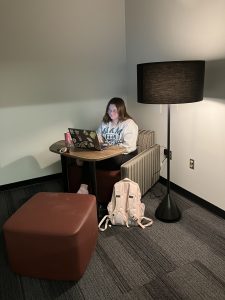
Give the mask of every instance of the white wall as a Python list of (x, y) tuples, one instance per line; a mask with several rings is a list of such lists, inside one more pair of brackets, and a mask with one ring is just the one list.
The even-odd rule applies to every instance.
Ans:
[(0, 0), (0, 139), (1, 143), (0, 158), (0, 185), (43, 176), (60, 172), (61, 168), (58, 155), (49, 152), (48, 148), (53, 142), (64, 138), (63, 133), (71, 126), (78, 126), (86, 128), (95, 128), (99, 123), (107, 102), (113, 96), (126, 97), (126, 63), (125, 40), (125, 1), (117, 0), (40, 0), (36, 1), (24, 0)]
[[(141, 127), (156, 130), (157, 141), (161, 146), (166, 146), (167, 110), (166, 106), (137, 104), (136, 63), (175, 60), (201, 59), (206, 60), (206, 71), (204, 101), (191, 104), (173, 105), (171, 111), (171, 149), (173, 153), (173, 158), (171, 162), (171, 181), (191, 192), (225, 210), (225, 140), (224, 136), (225, 120), (225, 86), (224, 82), (225, 72), (225, 0), (170, 0), (128, 0), (125, 2), (126, 16), (127, 59), (128, 65), (128, 90), (129, 108), (137, 118)], [(190, 158), (195, 159), (195, 169), (191, 170), (188, 163)], [(166, 178), (166, 168), (165, 163), (160, 174)]]
[[(225, 175), (225, 141), (224, 137), (225, 119), (225, 87), (224, 83), (225, 73), (225, 0), (129, 0), (125, 1), (117, 0), (41, 0), (37, 1), (23, 0), (0, 0), (0, 139), (1, 143), (0, 158), (0, 185), (56, 173), (61, 171), (58, 155), (48, 152), (49, 145), (55, 141), (63, 138), (64, 131), (70, 126), (96, 127), (103, 112), (108, 99), (116, 95), (126, 98), (128, 81), (128, 108), (141, 127), (149, 128), (156, 131), (158, 144), (166, 147), (166, 106), (137, 104), (136, 99), (136, 63), (170, 60), (206, 59), (205, 101), (191, 104), (173, 105), (171, 112), (171, 146), (173, 153), (173, 159), (171, 163), (171, 178), (173, 182), (219, 207), (225, 210), (225, 186), (223, 182)], [(189, 170), (189, 158), (195, 159), (195, 170)], [(160, 175), (166, 176), (165, 163)], [(126, 81), (126, 66), (128, 76)]]

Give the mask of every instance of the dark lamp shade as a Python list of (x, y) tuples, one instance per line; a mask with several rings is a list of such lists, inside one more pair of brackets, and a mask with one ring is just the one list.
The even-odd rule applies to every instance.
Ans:
[(201, 101), (203, 98), (204, 78), (205, 66), (205, 61), (193, 60), (195, 61), (181, 61), (159, 62), (139, 64), (137, 66), (137, 84), (138, 102), (152, 104), (168, 104), (187, 103)]

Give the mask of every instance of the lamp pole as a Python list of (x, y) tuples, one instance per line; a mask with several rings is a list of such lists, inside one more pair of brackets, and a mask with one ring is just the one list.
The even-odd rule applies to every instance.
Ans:
[(168, 104), (167, 115), (167, 193), (166, 195), (161, 202), (156, 210), (155, 214), (156, 218), (162, 221), (167, 222), (176, 222), (180, 220), (181, 216), (180, 210), (178, 208), (175, 201), (171, 198), (170, 193), (170, 104)]
[(170, 194), (170, 104), (168, 104), (167, 107), (168, 107), (167, 112), (167, 194)]

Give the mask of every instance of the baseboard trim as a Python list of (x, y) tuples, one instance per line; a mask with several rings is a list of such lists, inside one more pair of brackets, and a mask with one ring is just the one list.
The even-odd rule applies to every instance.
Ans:
[(0, 185), (0, 191), (4, 191), (21, 187), (25, 186), (39, 183), (56, 179), (58, 179), (62, 178), (62, 173), (56, 173), (58, 174), (53, 174), (36, 178), (31, 179), (17, 182), (12, 183), (3, 185)]
[[(172, 182), (170, 182), (171, 189), (182, 195), (190, 200), (212, 212), (218, 216), (224, 219), (225, 219), (225, 211), (212, 204), (207, 201), (188, 191), (179, 186)], [(160, 176), (159, 182), (160, 182), (164, 185), (166, 185), (167, 180), (163, 177)]]

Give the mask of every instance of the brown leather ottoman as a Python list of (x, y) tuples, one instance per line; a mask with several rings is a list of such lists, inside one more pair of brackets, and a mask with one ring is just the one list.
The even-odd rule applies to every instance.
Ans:
[(98, 230), (95, 195), (84, 195), (68, 193), (48, 193), (42, 192), (36, 194), (17, 210), (6, 222), (3, 227), (9, 262), (12, 270), (17, 273), (22, 275), (47, 279), (64, 280), (79, 280), (83, 274), (87, 266), (96, 245)]

